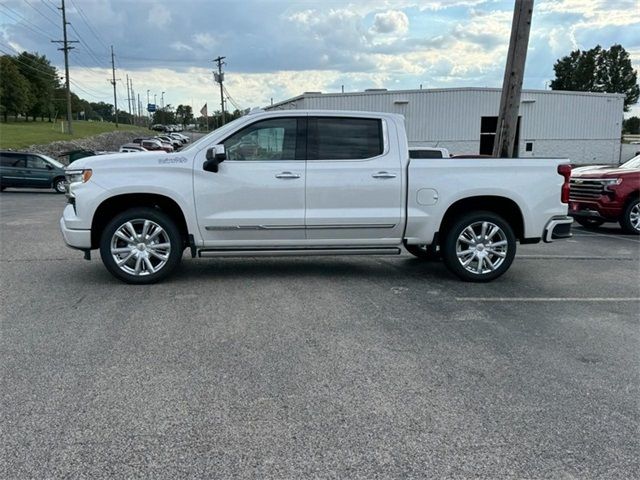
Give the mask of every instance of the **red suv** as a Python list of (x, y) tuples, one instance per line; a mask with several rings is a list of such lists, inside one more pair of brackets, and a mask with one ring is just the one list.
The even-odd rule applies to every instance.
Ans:
[(572, 172), (570, 182), (570, 196), (569, 213), (578, 223), (586, 228), (595, 228), (606, 222), (619, 222), (625, 232), (633, 234), (640, 234), (640, 154), (618, 167), (603, 166), (585, 167), (576, 168)]

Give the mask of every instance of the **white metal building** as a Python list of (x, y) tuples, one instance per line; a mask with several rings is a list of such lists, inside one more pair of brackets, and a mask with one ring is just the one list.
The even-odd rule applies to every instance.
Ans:
[[(360, 92), (322, 94), (318, 92), (310, 92), (270, 106), (265, 109), (324, 109), (391, 112), (405, 115), (409, 146), (430, 146), (447, 147), (452, 154), (491, 154), (495, 134), (501, 90), (494, 88), (451, 88), (445, 89), (405, 90), (401, 91), (371, 90)], [(518, 135), (518, 156), (543, 156), (567, 157), (574, 163), (618, 163), (620, 159), (621, 134), (624, 94), (615, 94), (542, 90), (524, 90), (521, 97), (520, 120)]]

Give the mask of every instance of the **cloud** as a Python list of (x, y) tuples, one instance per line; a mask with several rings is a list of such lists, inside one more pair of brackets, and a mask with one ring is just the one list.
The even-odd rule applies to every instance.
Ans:
[(383, 13), (376, 13), (374, 17), (374, 23), (371, 32), (381, 34), (388, 34), (401, 35), (406, 34), (409, 28), (409, 20), (407, 16), (403, 11), (394, 10), (390, 10)]
[(170, 48), (171, 48), (178, 51), (192, 51), (193, 49), (192, 47), (180, 41), (177, 41), (170, 44)]
[(216, 46), (218, 42), (214, 36), (209, 33), (199, 33), (192, 35), (193, 42), (205, 49), (210, 49)]
[[(97, 56), (90, 55), (84, 44), (71, 51), (71, 78), (86, 90), (101, 96), (101, 101), (112, 101), (109, 45), (114, 45), (118, 78), (128, 74), (139, 91), (165, 92), (165, 102), (173, 104), (207, 101), (217, 105), (219, 92), (211, 77), (211, 57), (225, 55), (227, 88), (242, 106), (263, 105), (311, 90), (339, 91), (342, 84), (348, 92), (371, 87), (404, 88), (460, 86), (497, 86), (501, 85), (514, 1), (498, 0), (355, 0), (316, 2), (285, 2), (278, 0), (207, 1), (203, 0), (82, 0), (79, 4), (106, 48), (87, 27), (77, 11), (69, 7), (68, 19)], [(619, 41), (630, 52), (636, 69), (640, 60), (640, 35), (637, 26), (637, 0), (539, 0), (535, 5), (525, 79), (527, 88), (542, 88), (553, 76), (553, 62), (576, 48), (591, 48), (597, 43), (607, 46)], [(43, 53), (61, 70), (63, 56), (49, 40), (55, 37), (52, 24), (34, 9), (24, 8), (24, 0), (0, 0), (4, 7), (19, 13), (29, 22), (0, 25), (0, 42), (6, 52), (16, 48)], [(44, 35), (33, 35), (34, 24)]]
[(166, 8), (159, 4), (154, 4), (150, 10), (148, 16), (147, 22), (150, 24), (161, 28), (167, 26), (171, 22), (172, 18), (171, 12), (169, 8)]

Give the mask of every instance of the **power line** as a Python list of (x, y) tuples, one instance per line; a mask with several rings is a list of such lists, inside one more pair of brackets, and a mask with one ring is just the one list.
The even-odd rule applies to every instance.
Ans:
[(85, 41), (72, 23), (69, 23), (69, 24), (71, 28), (79, 39), (81, 44), (85, 47), (92, 58), (96, 63), (97, 65), (101, 65), (101, 63), (97, 56)]
[(43, 5), (56, 14), (57, 17), (59, 15), (58, 8), (57, 6), (48, 0), (42, 0)]
[[(40, 10), (31, 4), (28, 0), (24, 0), (25, 3), (34, 10), (45, 19), (57, 28), (58, 28), (58, 24), (57, 24), (52, 20), (48, 17)], [(60, 16), (55, 12), (56, 13), (56, 17)]]
[(97, 39), (99, 43), (101, 43), (105, 50), (109, 49), (107, 45), (96, 32), (91, 25), (87, 17), (84, 12), (79, 5), (76, 4), (75, 0), (70, 0), (78, 12), (79, 15), (87, 26), (92, 34)]
[[(39, 27), (18, 14), (14, 12), (5, 5), (0, 3), (0, 6), (8, 10), (8, 13), (4, 13), (10, 18), (20, 24), (20, 22), (26, 22), (20, 25), (21, 26), (36, 34), (48, 39), (52, 36), (43, 32)], [(36, 28), (32, 28), (29, 24), (34, 26)]]

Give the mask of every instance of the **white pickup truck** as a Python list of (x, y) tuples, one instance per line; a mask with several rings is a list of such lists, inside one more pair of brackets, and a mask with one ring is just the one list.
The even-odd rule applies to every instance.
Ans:
[(453, 273), (465, 281), (490, 281), (507, 271), (516, 254), (516, 243), (533, 243), (571, 236), (571, 218), (567, 216), (570, 168), (566, 159), (410, 159), (403, 117), (397, 114), (335, 111), (277, 111), (248, 114), (220, 128), (173, 155), (154, 152), (128, 153), (80, 159), (67, 169), (68, 201), (59, 225), (67, 245), (84, 251), (88, 260), (92, 249), (99, 249), (106, 268), (116, 277), (128, 283), (145, 284), (163, 279), (176, 268), (188, 248), (193, 257), (288, 255), (398, 255), (404, 248), (421, 259), (438, 254)]

